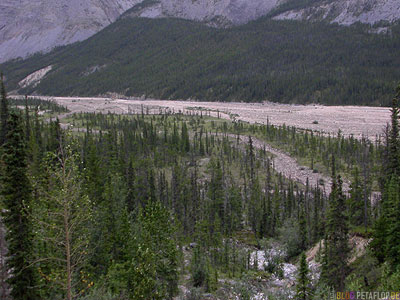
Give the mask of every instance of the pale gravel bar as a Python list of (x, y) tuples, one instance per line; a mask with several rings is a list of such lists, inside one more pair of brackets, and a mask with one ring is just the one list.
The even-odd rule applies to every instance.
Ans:
[[(311, 105), (296, 105), (280, 104), (268, 102), (260, 103), (236, 103), (214, 102), (177, 101), (161, 100), (131, 100), (104, 98), (58, 97), (41, 97), (53, 99), (60, 104), (66, 106), (73, 112), (103, 112), (127, 113), (130, 111), (140, 112), (143, 105), (144, 109), (149, 108), (151, 113), (156, 113), (160, 110), (170, 109), (176, 112), (181, 111), (187, 111), (192, 108), (196, 108), (209, 109), (214, 111), (213, 115), (216, 115), (215, 111), (220, 111), (222, 117), (229, 118), (229, 115), (236, 115), (235, 119), (253, 123), (257, 123), (266, 124), (269, 120), (269, 124), (293, 126), (300, 128), (313, 130), (336, 135), (340, 129), (345, 136), (353, 135), (357, 138), (364, 136), (374, 140), (376, 135), (383, 135), (386, 125), (390, 120), (390, 108), (358, 106), (333, 106)], [(319, 124), (313, 124), (315, 120)]]

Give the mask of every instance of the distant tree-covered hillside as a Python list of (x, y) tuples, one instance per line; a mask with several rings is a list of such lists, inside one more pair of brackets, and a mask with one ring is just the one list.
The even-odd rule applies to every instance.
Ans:
[(5, 73), (8, 85), (12, 89), (18, 88), (18, 82), (33, 72), (53, 64), (53, 68), (37, 86), (21, 89), (20, 93), (36, 93), (50, 95), (99, 95), (109, 92), (115, 92), (131, 96), (143, 96), (164, 99), (192, 99), (214, 101), (239, 101), (254, 102), (266, 100), (289, 103), (317, 103), (332, 104), (390, 105), (392, 91), (400, 77), (400, 26), (393, 26), (391, 34), (381, 35), (368, 33), (368, 27), (361, 25), (346, 27), (325, 24), (288, 21), (273, 21), (266, 18), (238, 27), (226, 29), (210, 28), (199, 23), (175, 19), (147, 19), (124, 17), (86, 41), (57, 49), (46, 55), (36, 55), (26, 60), (13, 61), (0, 65), (0, 69)]

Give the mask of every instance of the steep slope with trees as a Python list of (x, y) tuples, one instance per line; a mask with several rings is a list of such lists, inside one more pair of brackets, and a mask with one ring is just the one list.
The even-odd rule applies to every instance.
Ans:
[[(394, 27), (392, 35), (376, 35), (368, 33), (368, 28), (361, 25), (348, 28), (320, 23), (309, 24), (304, 22), (272, 21), (265, 18), (243, 26), (227, 29), (216, 29), (197, 23), (174, 19), (141, 19), (126, 17), (118, 21), (87, 41), (56, 50), (46, 55), (37, 55), (26, 60), (6, 63), (0, 66), (7, 75), (7, 83), (12, 90), (17, 90), (21, 93), (35, 93), (49, 95), (70, 95), (91, 96), (114, 92), (130, 96), (144, 96), (159, 99), (193, 99), (215, 101), (239, 101), (254, 102), (266, 100), (289, 103), (306, 103), (390, 105), (391, 93), (400, 74), (400, 59), (398, 55), (400, 27)], [(40, 80), (27, 86), (23, 80), (34, 72), (50, 66), (51, 70)]]

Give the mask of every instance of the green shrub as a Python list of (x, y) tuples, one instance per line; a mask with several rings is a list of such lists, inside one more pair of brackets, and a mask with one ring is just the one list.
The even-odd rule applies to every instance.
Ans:
[(286, 252), (287, 257), (290, 258), (294, 257), (300, 254), (301, 242), (300, 234), (298, 225), (296, 221), (289, 219), (291, 220), (286, 220), (284, 224), (278, 230), (278, 238), (281, 244), (284, 245)]

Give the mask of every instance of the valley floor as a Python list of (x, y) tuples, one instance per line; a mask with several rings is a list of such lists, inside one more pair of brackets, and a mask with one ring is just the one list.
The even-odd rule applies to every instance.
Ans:
[[(151, 186), (150, 191), (161, 191), (158, 197), (168, 203), (170, 190), (175, 216), (179, 217), (186, 231), (181, 232), (202, 236), (198, 240), (182, 239), (181, 250), (182, 259), (177, 278), (180, 295), (173, 299), (239, 299), (239, 295), (248, 295), (247, 299), (289, 299), (294, 296), (299, 252), (309, 250), (304, 257), (305, 265), (308, 260), (313, 287), (318, 284), (321, 240), (320, 226), (329, 215), (322, 213), (342, 190), (349, 196), (349, 208), (353, 209), (350, 174), (364, 161), (364, 166), (370, 165), (371, 190), (365, 189), (365, 198), (369, 192), (372, 208), (381, 194), (376, 189), (374, 168), (378, 155), (373, 143), (351, 139), (325, 138), (324, 134), (336, 136), (340, 130), (344, 136), (367, 137), (372, 140), (383, 133), (391, 112), (388, 108), (305, 106), (297, 105), (193, 102), (105, 98), (62, 98), (42, 97), (65, 107), (53, 111), (51, 104), (30, 102), (30, 106), (35, 106), (35, 118), (44, 120), (44, 127), (34, 126), (40, 132), (46, 130), (54, 137), (54, 128), (58, 128), (58, 122), (47, 122), (58, 116), (60, 128), (68, 128), (75, 133), (74, 137), (88, 149), (82, 147), (82, 164), (86, 163), (101, 178), (119, 178), (113, 173), (99, 173), (103, 166), (119, 166), (118, 158), (132, 156), (128, 164), (121, 160), (121, 178), (128, 177), (128, 187), (135, 205), (149, 196), (145, 189), (142, 196), (143, 182)], [(349, 263), (364, 265), (368, 262), (366, 248), (370, 240), (369, 231), (353, 221), (349, 236)], [(331, 179), (329, 169), (323, 163), (335, 154), (339, 171), (343, 173), (343, 186), (338, 187)], [(205, 226), (194, 217), (198, 207), (205, 210), (197, 216), (215, 214), (212, 227), (204, 217)], [(225, 237), (217, 226), (228, 226), (228, 217), (240, 224)], [(116, 204), (107, 208), (113, 214), (123, 207), (120, 194), (115, 193), (115, 200), (103, 202)], [(283, 127), (251, 125), (245, 123), (295, 126), (324, 133), (316, 134)], [(146, 159), (151, 160), (159, 177), (155, 181), (152, 173), (146, 173), (149, 168)], [(174, 155), (182, 160), (181, 166), (169, 164), (170, 159)], [(219, 243), (207, 244), (208, 234), (218, 236)], [(113, 188), (112, 183), (107, 183), (104, 194), (95, 199), (109, 196), (107, 190)], [(354, 153), (360, 157), (362, 153), (371, 154), (360, 162), (353, 157)], [(120, 275), (110, 267), (109, 279)], [(102, 218), (105, 207), (98, 205), (98, 216)], [(26, 104), (26, 118), (28, 126), (30, 111)], [(169, 143), (177, 148), (160, 147)], [(97, 193), (97, 182), (88, 177), (94, 185)], [(362, 194), (361, 183), (355, 180), (361, 188), (355, 192)], [(151, 179), (160, 186), (152, 188)], [(331, 197), (327, 200), (332, 188), (336, 188)], [(171, 236), (161, 235), (167, 242)], [(14, 103), (15, 107), (22, 108), (21, 103)], [(92, 154), (96, 162), (90, 165)], [(157, 247), (149, 242), (149, 249)], [(194, 198), (181, 197), (176, 195), (187, 195)], [(352, 273), (356, 278), (361, 271)], [(344, 205), (338, 203), (338, 208), (343, 209)], [(176, 244), (172, 244), (171, 249), (177, 249)], [(100, 288), (92, 293), (102, 293)], [(136, 116), (120, 116), (136, 113)], [(201, 275), (199, 283), (194, 280)], [(107, 115), (108, 112), (121, 115)], [(165, 182), (165, 196), (162, 188)], [(140, 236), (138, 231), (131, 234)], [(275, 170), (270, 173), (270, 165)], [(163, 239), (151, 238), (159, 242)], [(337, 197), (342, 201), (345, 197)]]
[[(232, 120), (240, 120), (244, 122), (279, 125), (293, 126), (334, 135), (340, 130), (344, 136), (353, 135), (358, 138), (365, 136), (373, 140), (378, 136), (384, 134), (385, 127), (390, 118), (390, 108), (351, 106), (290, 105), (267, 102), (263, 103), (234, 103), (212, 102), (200, 102), (157, 100), (133, 100), (105, 98), (63, 97), (39, 97), (54, 100), (60, 105), (67, 107), (71, 112), (59, 115), (62, 127), (66, 128), (70, 125), (61, 120), (74, 113), (89, 112), (105, 113), (110, 112), (120, 114), (145, 112), (146, 113), (155, 114), (168, 111), (174, 112), (206, 114)], [(311, 186), (317, 186), (321, 182), (320, 188), (329, 196), (331, 188), (331, 180), (329, 174), (316, 173), (309, 167), (301, 164), (287, 153), (263, 141), (253, 138), (254, 146), (259, 149), (265, 149), (273, 156), (272, 161), (275, 171), (305, 186), (308, 180)], [(344, 178), (344, 190), (347, 194), (350, 189), (350, 182)], [(371, 201), (375, 203), (380, 196), (380, 193), (372, 192)], [(241, 136), (240, 139), (243, 144), (247, 144), (248, 136)], [(73, 130), (81, 131), (81, 127)], [(232, 139), (237, 138), (232, 135)]]
[(132, 100), (105, 98), (54, 97), (39, 97), (47, 99), (53, 99), (59, 104), (67, 107), (72, 112), (113, 112), (117, 113), (140, 112), (142, 108), (152, 113), (157, 113), (168, 109), (175, 112), (192, 110), (193, 111), (207, 111), (215, 117), (219, 112), (222, 118), (245, 121), (245, 122), (267, 124), (293, 126), (336, 135), (339, 130), (346, 136), (354, 135), (357, 139), (366, 136), (373, 140), (378, 135), (383, 135), (386, 124), (390, 121), (390, 109), (382, 107), (344, 106), (298, 105), (291, 105), (266, 102), (262, 103), (234, 103), (212, 102), (173, 101), (163, 100)]

